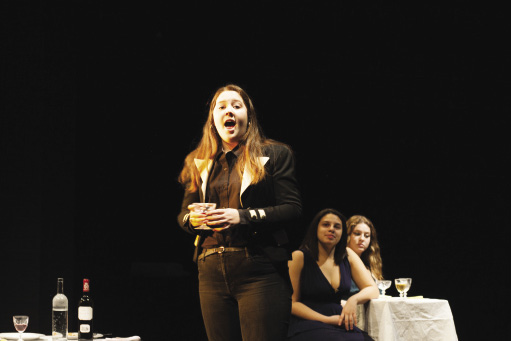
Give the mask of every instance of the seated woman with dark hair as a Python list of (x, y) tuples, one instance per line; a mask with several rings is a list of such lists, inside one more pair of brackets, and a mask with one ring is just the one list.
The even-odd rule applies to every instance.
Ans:
[[(324, 209), (318, 213), (312, 221), (300, 249), (292, 253), (292, 259), (289, 263), (289, 272), (294, 291), (292, 297), (292, 316), (287, 338), (294, 341), (305, 340), (372, 340), (367, 334), (356, 327), (357, 323), (356, 311), (357, 305), (378, 297), (379, 293), (370, 273), (355, 252), (347, 247), (347, 232), (346, 219), (339, 211), (332, 209)], [(357, 294), (350, 296), (343, 308), (340, 303), (342, 297), (349, 293), (352, 279), (360, 290)]]

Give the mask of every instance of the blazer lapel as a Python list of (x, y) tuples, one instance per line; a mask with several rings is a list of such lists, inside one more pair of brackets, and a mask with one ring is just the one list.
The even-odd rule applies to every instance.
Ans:
[[(206, 187), (210, 169), (212, 168), (213, 160), (194, 159), (195, 164), (197, 168), (200, 172), (202, 183), (201, 187), (202, 195), (203, 200), (205, 200)], [(253, 178), (251, 173), (248, 171), (246, 165), (243, 174), (240, 192), (240, 200), (243, 193), (248, 188), (251, 183)], [(264, 156), (259, 158), (263, 166), (266, 164), (269, 159), (269, 157)], [(207, 166), (204, 165), (207, 161)]]
[[(252, 181), (252, 174), (249, 172), (248, 171), (246, 165), (245, 168), (243, 172), (243, 174), (240, 192), (240, 199), (241, 201), (241, 196), (248, 187)], [(269, 157), (265, 157), (259, 157), (260, 160), (263, 166), (266, 164), (269, 159)]]
[[(205, 199), (206, 189), (209, 172), (212, 166), (213, 160), (194, 159), (196, 167), (200, 172), (200, 174), (202, 182), (201, 186), (202, 196), (202, 201), (206, 200)], [(206, 161), (207, 162), (207, 166), (205, 166)]]

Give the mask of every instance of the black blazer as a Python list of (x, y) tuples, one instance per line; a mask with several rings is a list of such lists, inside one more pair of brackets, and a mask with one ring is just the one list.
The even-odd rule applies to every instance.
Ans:
[[(243, 172), (240, 194), (241, 209), (239, 209), (240, 217), (242, 214), (248, 223), (249, 239), (249, 246), (260, 250), (273, 261), (287, 261), (290, 257), (290, 251), (284, 247), (289, 242), (286, 231), (295, 223), (301, 215), (302, 209), (301, 198), (298, 184), (295, 175), (295, 164), (293, 152), (285, 145), (276, 143), (265, 146), (261, 160), (264, 164), (267, 174), (264, 180), (250, 186), (251, 176), (247, 171)], [(196, 260), (201, 251), (200, 246), (205, 231), (196, 231), (189, 223), (189, 214), (188, 205), (195, 202), (204, 202), (208, 176), (214, 160), (205, 160), (195, 159), (195, 163), (199, 170), (206, 161), (208, 163), (201, 175), (201, 188), (195, 192), (185, 191), (180, 213), (178, 217), (178, 222), (182, 229), (191, 234), (198, 235), (195, 243), (196, 247), (194, 258)]]

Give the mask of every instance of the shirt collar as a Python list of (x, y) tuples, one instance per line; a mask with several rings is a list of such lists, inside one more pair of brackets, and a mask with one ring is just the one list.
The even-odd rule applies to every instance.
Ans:
[(232, 154), (238, 158), (241, 155), (242, 151), (242, 147), (241, 149), (239, 143), (235, 148), (230, 151), (226, 151), (222, 146), (221, 152), (218, 153), (217, 157), (221, 155), (221, 153), (228, 154), (226, 153), (232, 152)]

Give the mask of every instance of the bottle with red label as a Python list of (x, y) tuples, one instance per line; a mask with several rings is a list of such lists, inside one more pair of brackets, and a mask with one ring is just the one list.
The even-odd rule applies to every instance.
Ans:
[(79, 302), (78, 307), (78, 340), (93, 340), (93, 302), (90, 296), (90, 283), (89, 279), (83, 279), (83, 294)]

